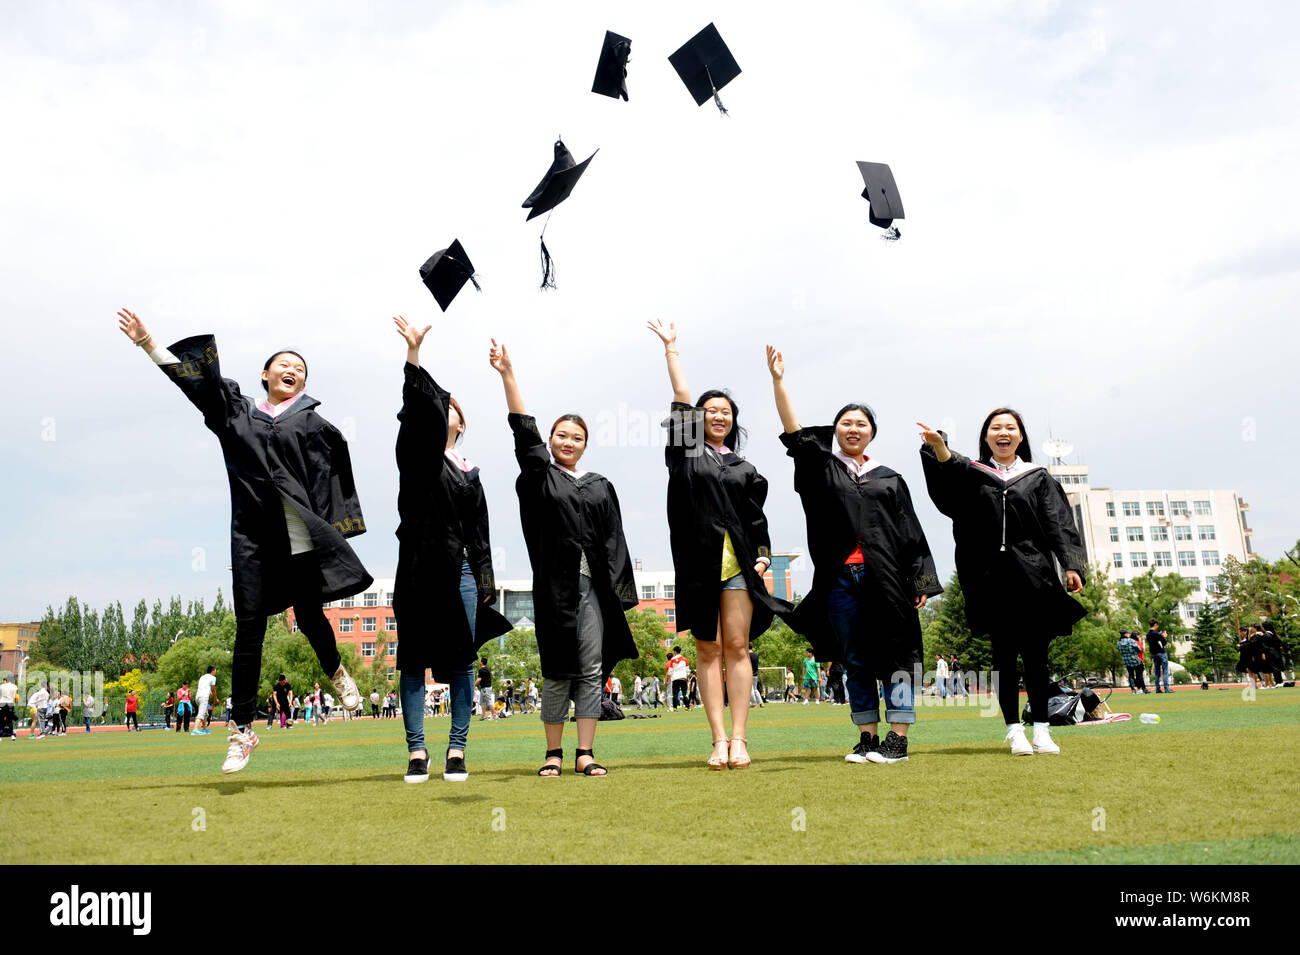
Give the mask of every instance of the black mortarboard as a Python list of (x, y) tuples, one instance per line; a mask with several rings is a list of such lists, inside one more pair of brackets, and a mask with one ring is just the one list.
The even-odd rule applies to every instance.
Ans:
[[(575, 163), (571, 154), (558, 137), (554, 145), (554, 158), (550, 168), (544, 177), (521, 206), (531, 210), (526, 221), (551, 210), (569, 196), (577, 182), (598, 150), (581, 163)], [(554, 288), (554, 266), (544, 242), (545, 224), (542, 231), (541, 256), (543, 273), (542, 288)]]
[(869, 220), (872, 224), (891, 231), (889, 238), (898, 239), (902, 234), (897, 228), (891, 228), (892, 220), (904, 218), (904, 212), (898, 188), (888, 164), (864, 162), (858, 161), (857, 165), (865, 183), (862, 197), (870, 202)]
[(596, 152), (580, 163), (575, 164), (572, 155), (558, 137), (554, 146), (554, 158), (550, 168), (534, 190), (522, 204), (522, 207), (531, 209), (528, 220), (549, 211), (567, 198)]
[(741, 69), (720, 36), (715, 25), (711, 23), (669, 57), (671, 63), (695, 100), (697, 105), (701, 105), (712, 96), (722, 115), (727, 113), (716, 93), (741, 73)]
[(438, 251), (423, 264), (419, 271), (422, 280), (444, 313), (467, 281), (472, 282), (476, 290), (481, 291), (481, 287), (475, 278), (472, 264), (458, 240), (454, 240), (448, 248)]
[(626, 81), (627, 64), (630, 51), (630, 40), (611, 31), (606, 31), (602, 48), (591, 92), (615, 98), (621, 97), (624, 101), (628, 100)]

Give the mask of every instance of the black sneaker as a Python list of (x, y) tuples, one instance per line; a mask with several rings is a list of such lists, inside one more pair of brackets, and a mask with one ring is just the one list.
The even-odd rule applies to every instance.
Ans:
[(882, 763), (891, 763), (908, 760), (907, 750), (908, 742), (906, 737), (900, 736), (891, 730), (880, 744), (877, 750), (868, 754), (867, 758), (873, 762)]
[(851, 763), (865, 763), (872, 760), (872, 753), (878, 753), (880, 746), (879, 736), (873, 734), (861, 733), (859, 742), (851, 752), (845, 756), (845, 761)]
[(409, 763), (407, 771), (404, 777), (404, 782), (409, 783), (422, 783), (427, 781), (429, 777), (428, 770), (428, 762), (427, 758), (416, 758), (412, 757)]
[(467, 781), (469, 775), (463, 755), (454, 757), (448, 756), (447, 755), (443, 777), (445, 781), (451, 781), (460, 782)]

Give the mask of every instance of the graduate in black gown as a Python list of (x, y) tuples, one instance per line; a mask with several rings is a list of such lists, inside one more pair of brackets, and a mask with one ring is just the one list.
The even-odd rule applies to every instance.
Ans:
[(346, 710), (361, 705), (356, 685), (341, 663), (333, 628), (322, 611), (322, 604), (364, 591), (373, 581), (346, 540), (366, 531), (343, 434), (315, 411), (321, 402), (305, 394), (306, 362), (298, 353), (286, 349), (270, 356), (261, 375), (266, 397), (255, 401), (243, 395), (237, 383), (221, 376), (216, 341), (211, 335), (192, 336), (165, 348), (157, 344), (136, 314), (124, 309), (118, 313), (121, 330), (148, 355), (202, 413), (205, 425), (220, 441), (231, 491), (231, 555), (236, 632), (232, 663), (232, 708), (228, 754), (222, 772), (233, 773), (243, 769), (259, 740), (250, 727), (257, 705), (263, 643), (268, 617), (293, 605), (297, 628), (305, 634)]
[[(784, 380), (785, 368), (782, 354), (769, 344), (767, 354), (776, 405), (784, 431), (780, 437), (795, 465), (794, 484), (806, 514), (808, 545), (814, 565), (813, 587), (788, 618), (791, 628), (809, 638), (817, 659), (841, 661), (845, 665), (852, 720), (860, 735), (846, 762), (892, 763), (908, 759), (908, 731), (915, 720), (914, 693), (922, 672), (922, 634), (917, 610), (942, 591), (928, 544), (917, 518), (906, 483), (898, 472), (870, 458), (866, 451), (877, 432), (875, 415), (866, 404), (852, 403), (839, 410), (832, 425), (801, 428)], [(883, 743), (878, 736), (879, 704), (878, 681), (886, 687), (886, 716), (890, 729)]]
[(410, 763), (403, 780), (415, 784), (428, 780), (428, 757), (424, 733), (425, 670), (431, 670), (435, 681), (449, 685), (451, 721), (443, 778), (448, 781), (465, 781), (469, 775), (464, 759), (473, 698), (474, 664), (480, 645), (512, 629), (510, 623), (490, 606), (496, 600), (487, 506), (479, 471), (455, 448), (465, 431), (465, 420), (459, 404), (420, 364), (420, 347), (431, 326), (419, 329), (400, 316), (393, 320), (407, 347), (396, 453), (399, 475), (399, 547), (393, 604), (400, 635), (396, 660)]
[[(929, 493), (937, 508), (953, 520), (957, 570), (965, 598), (967, 620), (974, 635), (988, 634), (994, 653), (994, 682), (1013, 755), (1060, 752), (1046, 722), (1036, 723), (1031, 747), (1020, 719), (1016, 659), (1022, 658), (1030, 709), (1035, 714), (1046, 714), (1048, 695), (1047, 645), (1056, 636), (1069, 634), (1086, 610), (1068, 594), (1082, 590), (1086, 560), (1067, 497), (1057, 480), (1043, 467), (1032, 462), (1030, 445), (1019, 413), (1001, 407), (989, 413), (980, 432), (979, 460), (973, 461), (948, 449), (945, 435), (918, 421), (924, 443), (920, 453)], [(1064, 587), (1054, 565), (1064, 569)]]
[[(749, 767), (746, 735), (752, 685), (749, 642), (766, 631), (776, 613), (789, 613), (793, 606), (770, 595), (763, 580), (771, 562), (770, 542), (764, 510), (768, 483), (737, 451), (742, 432), (738, 424), (736, 403), (724, 391), (707, 391), (692, 405), (676, 342), (675, 325), (652, 320), (647, 327), (663, 341), (673, 393), (665, 458), (669, 472), (667, 510), (675, 574), (676, 625), (679, 631), (690, 630), (696, 643), (699, 687), (714, 746), (706, 765), (713, 769)], [(723, 665), (725, 660), (726, 697), (733, 717), (730, 740), (724, 732)]]
[(605, 682), (619, 660), (636, 658), (637, 650), (624, 612), (637, 605), (632, 563), (624, 536), (618, 499), (613, 486), (604, 476), (577, 467), (587, 447), (588, 429), (580, 415), (566, 414), (556, 420), (545, 440), (525, 407), (506, 348), (493, 340), (489, 361), (502, 378), (520, 473), (516, 483), (522, 527), (533, 573), (535, 621), (542, 673), (541, 716), (547, 739), (546, 762), (537, 774), (548, 778), (562, 774), (562, 736), (572, 699), (579, 733), (574, 772), (587, 776), (605, 776), (608, 770), (594, 761), (592, 750)]

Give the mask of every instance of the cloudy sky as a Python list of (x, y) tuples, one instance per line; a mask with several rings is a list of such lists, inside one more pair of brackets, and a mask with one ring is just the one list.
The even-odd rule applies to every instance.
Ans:
[[(526, 576), (503, 394), (485, 359), (490, 335), (508, 343), (529, 410), (545, 421), (573, 409), (592, 422), (596, 440), (583, 463), (616, 482), (631, 550), (650, 568), (670, 567), (657, 423), (671, 398), (659, 343), (643, 326), (653, 316), (676, 322), (691, 388), (731, 388), (752, 436), (746, 452), (772, 484), (768, 513), (776, 549), (804, 547), (804, 523), (781, 446), (762, 345), (779, 346), (801, 421), (821, 424), (850, 399), (874, 405), (882, 432), (871, 453), (906, 476), (943, 574), (952, 569), (950, 527), (924, 496), (913, 420), (945, 425), (966, 452), (987, 409), (1006, 402), (1023, 409), (1035, 446), (1051, 434), (1069, 439), (1103, 487), (1236, 488), (1250, 504), (1257, 549), (1273, 558), (1297, 539), (1294, 323), (1300, 283), (1300, 101), (1300, 8), (1284, 3), (831, 2), (791, 5), (719, 2), (231, 3), (8, 3), (0, 6), (0, 120), (7, 135), (0, 200), (0, 289), (9, 352), (1, 422), (10, 513), (0, 569), (0, 620), (32, 619), (72, 593), (92, 603), (227, 593), (229, 502), (220, 453), (194, 410), (117, 330), (115, 310), (134, 308), (161, 342), (215, 332), (224, 373), (251, 391), (270, 352), (293, 346), (310, 361), (309, 391), (348, 436), (369, 532), (354, 543), (375, 577), (391, 576), (396, 563), (394, 443), (404, 350), (390, 315), (433, 324), (424, 362), (466, 407), (469, 455), (484, 469), (501, 577)], [(731, 117), (693, 104), (666, 57), (711, 19), (744, 71), (721, 95)], [(560, 287), (539, 293), (538, 226), (519, 206), (549, 165), (557, 133), (579, 159), (601, 150), (546, 232)], [(443, 315), (418, 279), (418, 265), (456, 237), (465, 245), (482, 278)], [(908, 211), (897, 244), (868, 224), (856, 159), (890, 163)], [(588, 92), (605, 29), (632, 38), (628, 104)]]

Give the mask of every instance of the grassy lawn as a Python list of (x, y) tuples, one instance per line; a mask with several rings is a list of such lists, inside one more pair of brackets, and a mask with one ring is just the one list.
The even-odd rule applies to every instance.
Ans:
[[(194, 738), (161, 731), (82, 733), (52, 740), (0, 742), (0, 779), (6, 848), (11, 857), (57, 863), (267, 862), (272, 853), (322, 862), (704, 862), (1293, 863), (1300, 862), (1300, 806), (1294, 795), (1300, 758), (1300, 689), (1267, 690), (1247, 704), (1238, 692), (1188, 689), (1169, 697), (1114, 695), (1111, 707), (1135, 714), (1132, 723), (1056, 730), (1063, 755), (1012, 758), (1002, 740), (1001, 720), (981, 717), (975, 708), (923, 708), (912, 738), (910, 761), (890, 766), (845, 764), (843, 756), (857, 739), (845, 707), (770, 705), (753, 713), (748, 734), (754, 765), (749, 771), (709, 772), (709, 733), (699, 710), (601, 725), (596, 755), (612, 772), (605, 780), (573, 776), (574, 726), (566, 729), (566, 773), (556, 780), (535, 778), (545, 748), (535, 715), (470, 725), (469, 783), (403, 784), (406, 755), (401, 720), (362, 721), (267, 731), (245, 772), (223, 777), (224, 733)], [(425, 723), (437, 766), (448, 724), (443, 718)], [(1161, 713), (1157, 726), (1138, 723), (1141, 710)]]

